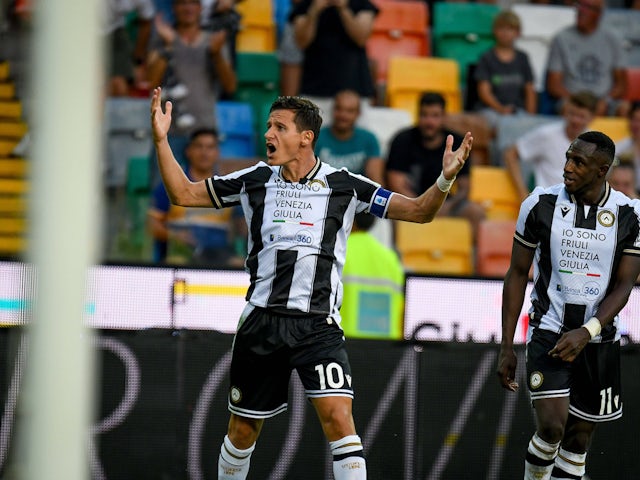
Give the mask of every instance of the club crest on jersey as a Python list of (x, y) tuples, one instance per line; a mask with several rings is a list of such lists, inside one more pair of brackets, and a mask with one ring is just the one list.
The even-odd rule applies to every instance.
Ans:
[(606, 227), (612, 227), (615, 221), (615, 214), (609, 210), (603, 210), (598, 213), (597, 218), (598, 222), (603, 226)]
[[(309, 182), (310, 187), (311, 186), (313, 186), (316, 184), (323, 188), (326, 188), (326, 186), (325, 182), (319, 179), (314, 179)], [(315, 192), (315, 189), (314, 190)]]
[(544, 379), (543, 374), (539, 371), (535, 371), (531, 373), (529, 381), (530, 386), (532, 389), (536, 389), (540, 387), (542, 384)]
[(230, 398), (232, 402), (237, 404), (237, 403), (241, 401), (242, 397), (242, 395), (241, 390), (237, 387), (233, 386), (230, 391)]

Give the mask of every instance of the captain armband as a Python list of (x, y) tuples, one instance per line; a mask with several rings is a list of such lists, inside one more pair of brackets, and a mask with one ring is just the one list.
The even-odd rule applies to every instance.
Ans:
[(392, 192), (381, 187), (376, 190), (376, 191), (371, 202), (371, 205), (368, 212), (380, 218), (385, 218), (387, 209), (389, 204), (389, 200), (392, 194)]
[(591, 339), (595, 338), (596, 336), (600, 334), (602, 327), (600, 322), (597, 317), (592, 317), (582, 326), (589, 332)]

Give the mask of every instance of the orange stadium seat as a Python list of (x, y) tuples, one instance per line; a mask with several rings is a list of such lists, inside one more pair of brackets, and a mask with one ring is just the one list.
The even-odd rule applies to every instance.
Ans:
[(240, 24), (240, 30), (237, 37), (237, 43), (236, 48), (238, 52), (274, 52), (276, 49), (276, 27), (272, 2), (263, 0), (244, 0), (237, 3), (237, 9), (242, 17)]
[(491, 166), (479, 165), (475, 165), (471, 168), (470, 179), (470, 186), (469, 199), (484, 206), (486, 210), (486, 215), (488, 219), (506, 219), (515, 220), (518, 214), (520, 205), (520, 200), (517, 191), (509, 174), (504, 168)]
[(438, 217), (428, 224), (418, 224), (406, 222), (396, 222), (396, 246), (401, 256), (402, 262), (406, 270), (417, 273), (459, 275), (471, 275), (473, 271), (473, 249), (472, 232), (470, 224), (466, 219)]
[(603, 132), (611, 138), (615, 143), (629, 136), (630, 134), (628, 122), (628, 119), (624, 117), (596, 117), (589, 126), (589, 129)]
[(509, 267), (511, 256), (513, 237), (516, 225), (516, 220), (485, 220), (479, 224), (476, 242), (476, 274), (480, 276), (503, 278)]
[(632, 101), (640, 101), (640, 67), (629, 67), (626, 69), (627, 83), (627, 88), (626, 99)]
[(386, 90), (387, 94), (387, 102), (390, 107), (403, 109), (409, 112), (415, 120), (418, 112), (418, 101), (421, 94), (426, 91), (434, 91), (443, 95), (446, 101), (446, 112), (451, 113), (457, 113), (462, 111), (462, 96), (460, 85), (459, 66), (455, 60), (430, 57), (428, 58), (397, 56), (390, 59)]
[(366, 45), (368, 57), (375, 62), (376, 82), (385, 83), (387, 76), (389, 59), (394, 56), (402, 55), (409, 56), (425, 56), (430, 54), (428, 27), (428, 10), (425, 3), (412, 1), (398, 0), (394, 1), (381, 2), (377, 5), (380, 11), (375, 20), (372, 33), (368, 40)]

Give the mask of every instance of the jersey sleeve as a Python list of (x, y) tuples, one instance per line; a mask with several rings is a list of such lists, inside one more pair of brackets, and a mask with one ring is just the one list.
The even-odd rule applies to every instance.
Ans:
[(629, 219), (629, 229), (628, 239), (623, 248), (623, 254), (629, 255), (640, 256), (640, 202), (635, 198), (632, 203), (628, 217)]
[(229, 174), (224, 176), (215, 176), (205, 180), (207, 191), (214, 207), (218, 209), (235, 206), (240, 204), (241, 195), (245, 190), (248, 183), (256, 182), (265, 184), (271, 175), (271, 170), (264, 162), (259, 162), (258, 164)]
[(375, 182), (363, 176), (355, 174), (349, 173), (356, 195), (357, 202), (356, 213), (364, 211), (380, 218), (386, 218), (390, 198), (394, 193), (385, 189)]
[(542, 191), (542, 187), (537, 187), (531, 195), (525, 199), (521, 205), (516, 225), (516, 230), (514, 234), (514, 239), (523, 246), (530, 249), (536, 249), (539, 241), (538, 236), (538, 231), (536, 217), (536, 210), (539, 200), (539, 196)]

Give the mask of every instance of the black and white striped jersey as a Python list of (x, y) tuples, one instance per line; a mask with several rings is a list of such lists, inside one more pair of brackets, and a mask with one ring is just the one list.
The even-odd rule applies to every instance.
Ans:
[(242, 204), (248, 227), (248, 254), (245, 265), (250, 275), (250, 285), (246, 298), (250, 304), (286, 314), (307, 313), (327, 314), (339, 321), (339, 309), (342, 299), (341, 275), (345, 259), (347, 240), (356, 213), (367, 211), (381, 217), (385, 217), (391, 193), (367, 178), (341, 170), (316, 160), (316, 165), (306, 177), (297, 183), (285, 181), (281, 176), (279, 167), (273, 167), (261, 162), (254, 166), (222, 177), (212, 177), (205, 182), (213, 204), (217, 209)]
[[(538, 187), (522, 204), (518, 219), (514, 239), (525, 247), (535, 249), (534, 268), (534, 286), (531, 296), (532, 305), (529, 311), (530, 320), (528, 338), (535, 327), (561, 333), (580, 327), (595, 313), (601, 301), (610, 290), (622, 255), (640, 255), (639, 221), (640, 205), (606, 184), (604, 194), (599, 204), (590, 207), (577, 204), (574, 197), (567, 192), (562, 183), (548, 188)], [(614, 322), (602, 329), (601, 335), (592, 340), (596, 342), (618, 340), (617, 317)]]

